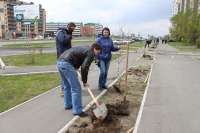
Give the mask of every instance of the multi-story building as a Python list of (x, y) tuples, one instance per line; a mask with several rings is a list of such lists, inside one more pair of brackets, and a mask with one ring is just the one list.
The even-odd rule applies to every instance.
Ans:
[(101, 24), (97, 24), (99, 23), (95, 24), (96, 30), (96, 35), (101, 34), (103, 27), (103, 25)]
[[(14, 6), (21, 5), (31, 5), (35, 3), (31, 2), (29, 3), (17, 0), (0, 0), (0, 38), (12, 38), (13, 33), (17, 33), (17, 35), (23, 35), (25, 31), (25, 27), (24, 22), (16, 22), (14, 14)], [(31, 24), (31, 34), (36, 34), (34, 35), (42, 34), (40, 35), (44, 34), (46, 25), (46, 13), (45, 8), (44, 10), (40, 4), (39, 8), (40, 16), (38, 23)]]
[(79, 22), (80, 23), (76, 22), (75, 25), (76, 23), (76, 27), (73, 33), (73, 36), (81, 36), (82, 29), (83, 25), (83, 23)]
[(0, 38), (5, 38), (3, 37), (7, 36), (8, 33), (16, 30), (16, 25), (14, 17), (14, 13), (13, 6), (18, 2), (15, 0), (1, 0), (0, 3)]
[(96, 35), (101, 34), (103, 27), (104, 26), (98, 23), (88, 23), (84, 25), (87, 26), (88, 26), (95, 29), (95, 31), (94, 31)]
[[(55, 35), (59, 28), (66, 27), (67, 27), (68, 23), (59, 23), (49, 22), (51, 23), (47, 23), (46, 26), (46, 33), (50, 35)], [(73, 36), (81, 36), (82, 29), (83, 25), (81, 22), (76, 22), (75, 25), (76, 23), (76, 27), (73, 33)]]
[(174, 0), (173, 5), (174, 6), (173, 9), (173, 15), (175, 15), (180, 12), (184, 12), (188, 9), (197, 9), (200, 14), (200, 0)]
[(182, 5), (181, 0), (174, 0), (173, 4), (173, 8), (172, 15), (176, 15), (177, 13), (181, 12), (181, 6), (182, 8), (181, 3)]
[[(43, 9), (41, 3), (39, 6), (39, 16), (35, 22), (31, 23), (30, 26), (30, 34), (33, 36), (41, 35), (42, 36), (44, 35), (46, 28), (46, 12), (44, 8)], [(19, 36), (23, 36), (25, 33), (27, 29), (26, 28), (26, 22), (20, 21), (18, 22), (17, 23), (16, 27), (16, 32)], [(20, 5), (34, 5), (34, 3), (30, 2), (32, 3), (24, 3)]]
[(51, 23), (47, 23), (46, 26), (46, 33), (48, 34), (55, 35), (59, 28), (66, 27), (67, 25), (67, 23), (61, 23), (49, 22)]
[(82, 36), (95, 36), (96, 34), (96, 29), (95, 25), (85, 24), (82, 29)]

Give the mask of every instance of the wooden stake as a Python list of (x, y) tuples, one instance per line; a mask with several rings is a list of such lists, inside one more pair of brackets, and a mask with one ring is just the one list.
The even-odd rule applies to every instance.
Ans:
[(133, 127), (126, 132), (126, 133), (130, 133), (133, 132), (134, 127)]
[(129, 53), (129, 43), (127, 43), (127, 47), (126, 56), (126, 67), (125, 80), (125, 87), (124, 100), (125, 103), (126, 99), (128, 88), (128, 63), (129, 59), (128, 61)]

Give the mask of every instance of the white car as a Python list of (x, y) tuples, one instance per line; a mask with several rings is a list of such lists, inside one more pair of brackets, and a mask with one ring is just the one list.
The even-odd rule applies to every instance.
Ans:
[(123, 40), (114, 40), (113, 43), (115, 45), (123, 45)]
[(54, 40), (54, 38), (52, 37), (47, 37), (48, 40)]
[(43, 40), (45, 38), (42, 36), (37, 36), (33, 39), (36, 40)]

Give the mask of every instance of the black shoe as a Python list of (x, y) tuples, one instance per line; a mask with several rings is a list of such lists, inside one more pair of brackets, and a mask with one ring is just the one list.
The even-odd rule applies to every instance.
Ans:
[(65, 107), (65, 110), (69, 110), (72, 109), (72, 105), (71, 107)]
[(89, 115), (84, 112), (79, 113), (81, 114), (74, 114), (74, 116), (85, 117), (87, 117)]
[(102, 87), (102, 89), (109, 89), (107, 88), (109, 87), (106, 86)]
[(104, 89), (100, 87), (99, 86), (98, 90), (101, 91)]

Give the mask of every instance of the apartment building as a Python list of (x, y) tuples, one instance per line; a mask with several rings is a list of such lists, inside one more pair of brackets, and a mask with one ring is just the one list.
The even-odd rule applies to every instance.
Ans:
[[(46, 33), (50, 35), (55, 35), (59, 28), (66, 27), (67, 27), (68, 23), (63, 22), (59, 23), (52, 22), (48, 23), (46, 25)], [(77, 36), (77, 37), (82, 35), (82, 30), (83, 24), (80, 22), (75, 22), (76, 26), (76, 27), (73, 33), (73, 36)]]
[(175, 15), (180, 12), (184, 12), (188, 9), (197, 9), (200, 14), (200, 0), (174, 0), (173, 5), (173, 15)]
[[(15, 6), (26, 5), (31, 5), (35, 4), (33, 2), (27, 3), (29, 2), (25, 2), (18, 0), (0, 0), (0, 38), (4, 38), (9, 39), (13, 37), (13, 33), (18, 36), (23, 36), (25, 31), (25, 23), (23, 22), (17, 22), (15, 17), (14, 14), (14, 8)], [(31, 34), (40, 35), (44, 34), (46, 27), (46, 12), (44, 8), (42, 8), (42, 5), (39, 5), (39, 9), (40, 15), (38, 21), (39, 22), (33, 23), (30, 25), (31, 29)]]

